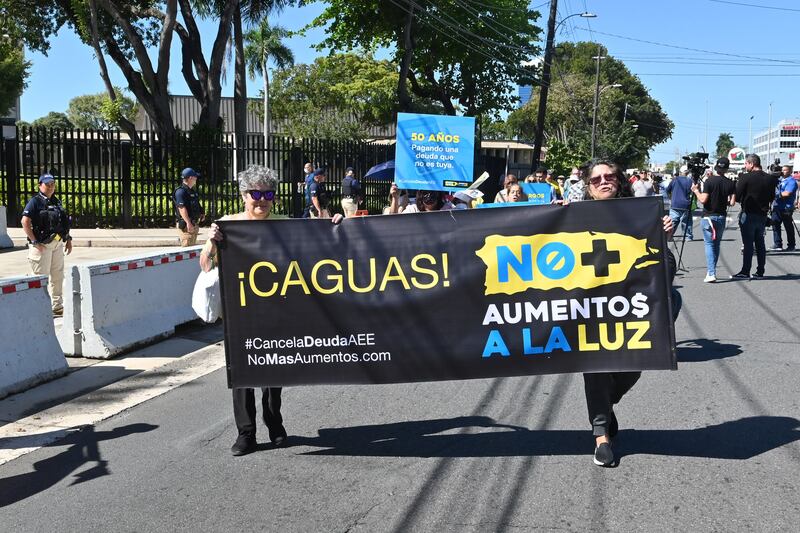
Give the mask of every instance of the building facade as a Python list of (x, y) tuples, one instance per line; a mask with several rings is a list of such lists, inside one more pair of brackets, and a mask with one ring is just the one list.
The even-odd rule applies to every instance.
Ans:
[(781, 121), (770, 130), (764, 131), (755, 136), (753, 142), (753, 151), (762, 159), (762, 164), (765, 168), (772, 163), (775, 159), (779, 159), (782, 165), (786, 164), (793, 165), (795, 152), (800, 151), (800, 119), (787, 119)]

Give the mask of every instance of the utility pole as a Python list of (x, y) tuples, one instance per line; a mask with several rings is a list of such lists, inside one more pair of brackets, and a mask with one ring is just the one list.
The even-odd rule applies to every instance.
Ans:
[(542, 147), (547, 98), (551, 77), (550, 73), (553, 54), (557, 11), (557, 0), (551, 0), (550, 3), (547, 38), (542, 75), (542, 85), (540, 91), (540, 95), (538, 111), (531, 171), (533, 172), (538, 165), (541, 157), (541, 151)]
[(591, 157), (593, 160), (595, 156), (596, 140), (596, 135), (597, 117), (599, 104), (600, 86), (600, 60), (603, 59), (602, 54), (602, 47), (598, 44), (598, 55), (593, 59), (596, 59), (596, 81), (594, 98), (593, 115), (591, 141)]
[(768, 138), (767, 165), (771, 164), (771, 155), (772, 133), (772, 101), (769, 104), (769, 115)]
[(709, 145), (708, 142), (708, 130), (709, 108), (709, 102), (707, 98), (706, 100), (706, 111), (705, 132), (705, 140), (704, 149), (707, 150)]
[(753, 147), (752, 126), (752, 121), (755, 115), (751, 115), (749, 119), (749, 143), (747, 153), (754, 153)]

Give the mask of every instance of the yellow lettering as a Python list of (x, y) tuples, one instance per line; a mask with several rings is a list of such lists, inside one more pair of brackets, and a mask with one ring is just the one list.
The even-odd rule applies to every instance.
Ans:
[(650, 323), (649, 321), (635, 321), (626, 323), (626, 328), (629, 330), (634, 330), (635, 332), (631, 339), (628, 341), (627, 348), (630, 349), (651, 349), (651, 341), (643, 341), (642, 337), (649, 331)]
[[(297, 261), (292, 261), (287, 270), (281, 290), (281, 296), (285, 296), (289, 286), (297, 285), (301, 287), (306, 295), (310, 295), (310, 291), (304, 278)], [(292, 279), (293, 272), (297, 275), (296, 279)]]
[(624, 334), (624, 329), (623, 324), (618, 322), (619, 323), (614, 324), (615, 328), (615, 338), (613, 342), (608, 339), (608, 323), (599, 323), (599, 335), (600, 343), (604, 349), (615, 351), (622, 347), (625, 339)]
[[(343, 292), (343, 278), (341, 274), (342, 267), (337, 261), (326, 259), (316, 263), (311, 272), (311, 280), (312, 284), (317, 291), (323, 294), (332, 294), (338, 292)], [(329, 288), (322, 287), (318, 282), (318, 271), (325, 265), (333, 266), (335, 271), (340, 274), (332, 275), (330, 274), (325, 277), (329, 281), (334, 281), (335, 283), (333, 287)]]
[(439, 279), (438, 272), (432, 269), (419, 266), (419, 261), (424, 260), (428, 261), (432, 266), (436, 264), (436, 260), (431, 254), (417, 254), (412, 260), (411, 265), (412, 271), (421, 274), (426, 275), (431, 277), (431, 281), (428, 283), (421, 283), (416, 276), (411, 277), (411, 281), (414, 286), (419, 289), (430, 289), (437, 285)]
[(261, 261), (252, 266), (249, 273), (249, 282), (250, 288), (254, 294), (260, 297), (271, 297), (277, 290), (278, 284), (273, 282), (272, 288), (267, 291), (262, 291), (255, 285), (255, 274), (258, 269), (263, 268), (267, 268), (273, 273), (277, 273), (277, 269), (272, 263), (265, 261)]
[[(383, 292), (390, 281), (401, 281), (401, 282), (406, 290), (411, 289), (400, 264), (396, 257), (392, 256), (388, 263), (382, 279), (379, 291)], [(394, 269), (396, 274), (389, 273)]]
[(355, 283), (355, 276), (353, 270), (354, 263), (352, 259), (348, 259), (348, 270), (347, 274), (348, 284), (351, 290), (357, 293), (366, 293), (371, 291), (374, 289), (376, 282), (376, 264), (374, 258), (370, 258), (370, 278), (369, 284), (365, 287), (358, 287)]
[(599, 351), (600, 347), (598, 343), (591, 343), (587, 342), (586, 337), (586, 325), (580, 324), (578, 327), (578, 331), (579, 351)]

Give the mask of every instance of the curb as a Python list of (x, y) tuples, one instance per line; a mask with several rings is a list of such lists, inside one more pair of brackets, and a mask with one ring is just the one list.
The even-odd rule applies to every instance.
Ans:
[[(178, 237), (161, 238), (158, 237), (154, 238), (123, 238), (107, 239), (99, 238), (95, 239), (73, 238), (73, 247), (87, 247), (120, 248), (177, 247), (181, 245)], [(24, 239), (12, 239), (14, 247), (19, 247), (23, 248), (27, 247), (27, 241)], [(197, 245), (201, 245), (205, 243), (207, 238), (203, 237), (199, 237), (197, 241)]]

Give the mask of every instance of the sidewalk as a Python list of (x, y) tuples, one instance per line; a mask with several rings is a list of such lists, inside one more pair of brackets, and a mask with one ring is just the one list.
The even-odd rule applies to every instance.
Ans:
[[(73, 237), (73, 252), (65, 258), (65, 269), (73, 265), (106, 260), (110, 261), (145, 254), (154, 254), (178, 250), (179, 240), (176, 229), (171, 228), (161, 228), (157, 229), (75, 229), (70, 232)], [(21, 228), (8, 228), (8, 233), (16, 247), (8, 249), (0, 249), (0, 278), (24, 276), (29, 274), (29, 265), (27, 259), (26, 239)], [(206, 242), (209, 228), (201, 228), (197, 244)]]
[(0, 465), (62, 439), (71, 432), (80, 430), (221, 368), (225, 365), (222, 343), (222, 324), (202, 325), (197, 322), (177, 328), (175, 336), (111, 360), (90, 360), (79, 358), (66, 358), (71, 368), (67, 375), (0, 400)]

